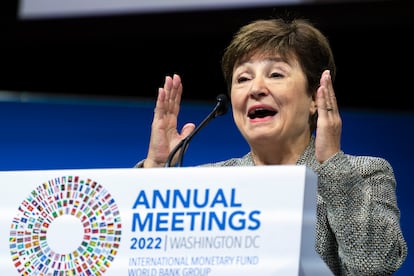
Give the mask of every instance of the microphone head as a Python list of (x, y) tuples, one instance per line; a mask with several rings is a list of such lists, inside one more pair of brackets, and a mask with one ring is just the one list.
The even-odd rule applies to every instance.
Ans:
[(229, 103), (228, 97), (224, 94), (219, 94), (216, 98), (217, 102), (215, 116), (219, 116), (223, 115), (228, 111)]

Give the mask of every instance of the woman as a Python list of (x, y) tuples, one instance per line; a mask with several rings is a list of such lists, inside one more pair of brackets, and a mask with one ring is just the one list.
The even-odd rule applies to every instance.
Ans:
[[(296, 164), (309, 166), (318, 176), (318, 209), (316, 250), (335, 275), (390, 275), (401, 266), (407, 255), (407, 247), (399, 225), (400, 212), (398, 208), (395, 189), (395, 179), (391, 165), (382, 158), (363, 156), (352, 156), (342, 152), (340, 143), (342, 123), (332, 83), (335, 76), (336, 68), (329, 42), (321, 32), (305, 20), (299, 19), (289, 22), (277, 19), (255, 21), (241, 28), (226, 49), (222, 59), (222, 68), (231, 99), (234, 121), (250, 147), (250, 152), (244, 156), (202, 166), (242, 166)], [(160, 167), (164, 166), (170, 151), (196, 127), (193, 123), (186, 123), (180, 132), (177, 131), (177, 119), (183, 89), (180, 76), (166, 77), (164, 87), (160, 88), (155, 109), (149, 148), (146, 159), (138, 163), (136, 167)]]

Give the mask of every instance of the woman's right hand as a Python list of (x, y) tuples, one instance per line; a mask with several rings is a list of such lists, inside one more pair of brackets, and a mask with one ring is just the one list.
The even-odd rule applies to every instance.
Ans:
[[(147, 156), (143, 164), (144, 168), (157, 167), (163, 167), (165, 164), (169, 154), (179, 142), (193, 131), (196, 126), (192, 123), (188, 123), (184, 125), (180, 133), (177, 131), (177, 120), (180, 107), (182, 92), (183, 89), (180, 76), (174, 73), (173, 77), (166, 76), (164, 86), (159, 88), (151, 130), (150, 142)], [(173, 158), (172, 164), (177, 163), (177, 158)]]

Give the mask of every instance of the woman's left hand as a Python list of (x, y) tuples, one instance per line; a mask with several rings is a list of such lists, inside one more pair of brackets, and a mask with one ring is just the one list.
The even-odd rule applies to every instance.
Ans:
[(317, 91), (316, 97), (316, 101), (318, 112), (318, 116), (316, 132), (315, 149), (316, 159), (321, 163), (322, 163), (341, 150), (340, 143), (342, 127), (342, 120), (340, 116), (329, 70), (325, 70), (322, 74), (320, 81), (320, 86)]

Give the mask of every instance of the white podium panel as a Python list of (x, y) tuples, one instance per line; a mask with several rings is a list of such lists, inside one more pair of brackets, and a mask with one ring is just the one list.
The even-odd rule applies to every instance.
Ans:
[(246, 275), (332, 275), (315, 251), (315, 236), (317, 176), (304, 166), (259, 166), (247, 167), (206, 168), (201, 167), (142, 169), (95, 169), (73, 170), (19, 171), (0, 172), (2, 195), (0, 203), (0, 275), (98, 275), (161, 276), (180, 275), (185, 276)]

